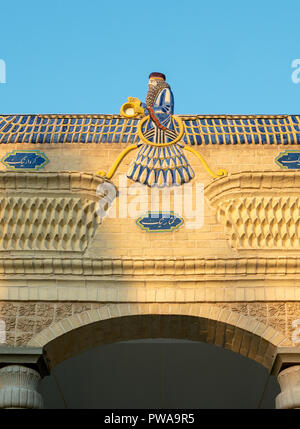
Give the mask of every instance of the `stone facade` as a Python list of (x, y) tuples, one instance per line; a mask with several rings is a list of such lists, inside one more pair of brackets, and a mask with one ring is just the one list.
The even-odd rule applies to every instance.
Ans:
[[(95, 174), (100, 170), (108, 170), (125, 145), (120, 143), (23, 144), (21, 149), (42, 151), (49, 161), (40, 172), (9, 172), (4, 164), (0, 164), (0, 275), (0, 318), (6, 334), (0, 335), (1, 343), (12, 346), (44, 347), (50, 368), (70, 356), (95, 345), (122, 339), (156, 337), (191, 338), (220, 345), (252, 358), (271, 370), (279, 348), (296, 347), (293, 322), (300, 318), (300, 254), (299, 199), (300, 181), (297, 171), (284, 171), (274, 162), (282, 150), (282, 145), (202, 145), (197, 149), (212, 169), (225, 168), (229, 173), (227, 177), (212, 179), (203, 168), (202, 163), (190, 153), (186, 155), (195, 172), (195, 181), (204, 185), (204, 221), (202, 226), (193, 228), (182, 227), (174, 231), (148, 234), (137, 226), (135, 216), (105, 216), (101, 221), (96, 213), (96, 205), (105, 195), (96, 194), (97, 185), (106, 182), (112, 182), (120, 192), (120, 180), (128, 169), (131, 157), (126, 158), (110, 181)], [(10, 151), (20, 149), (20, 144), (0, 145), (0, 159)], [(144, 195), (150, 202), (151, 190), (145, 186)], [(128, 195), (128, 202), (134, 204), (134, 195)], [(295, 149), (294, 144), (286, 144), (285, 149)]]

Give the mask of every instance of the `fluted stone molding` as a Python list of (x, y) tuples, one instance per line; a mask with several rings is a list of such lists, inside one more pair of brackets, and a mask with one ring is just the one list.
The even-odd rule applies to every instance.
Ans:
[(216, 208), (219, 222), (224, 224), (232, 247), (239, 250), (263, 249), (294, 250), (300, 250), (300, 203), (299, 199), (300, 185), (300, 176), (292, 172), (246, 172), (236, 173), (224, 178), (215, 181), (205, 188), (205, 194), (212, 206)]
[(37, 390), (39, 382), (41, 378), (38, 372), (30, 368), (19, 365), (10, 365), (0, 369), (0, 409), (12, 408), (33, 409), (38, 409), (43, 408), (43, 400), (41, 395)]
[(114, 185), (101, 177), (97, 175), (78, 172), (45, 172), (33, 173), (0, 172), (0, 251), (14, 251), (25, 252), (40, 251), (48, 253), (67, 251), (68, 252), (84, 252), (92, 239), (101, 221), (99, 213), (99, 205), (101, 200), (101, 213), (105, 214), (112, 201), (107, 196), (107, 187), (110, 186), (115, 189)]
[(300, 365), (296, 365), (288, 368), (280, 372), (278, 376), (278, 381), (280, 385), (281, 389), (281, 393), (277, 396), (276, 401), (276, 409), (300, 409)]
[(74, 257), (71, 258), (63, 256), (50, 258), (30, 257), (25, 258), (8, 256), (4, 259), (0, 258), (0, 273), (1, 279), (11, 275), (61, 275), (63, 272), (65, 275), (104, 276), (152, 276), (161, 275), (184, 276), (217, 276), (226, 274), (231, 276), (235, 276), (240, 279), (245, 277), (245, 274), (292, 275), (300, 275), (300, 258), (295, 256), (255, 257), (216, 258), (168, 257), (167, 259), (162, 257), (138, 257), (134, 258), (121, 256), (105, 258)]

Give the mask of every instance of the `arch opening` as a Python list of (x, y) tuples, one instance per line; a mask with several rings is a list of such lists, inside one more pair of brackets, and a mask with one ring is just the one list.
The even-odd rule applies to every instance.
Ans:
[(276, 397), (280, 390), (275, 378), (270, 376), (266, 368), (250, 359), (233, 352), (214, 345), (197, 341), (154, 338), (150, 339), (123, 341), (94, 347), (62, 362), (52, 369), (51, 376), (43, 380), (41, 386), (46, 408), (74, 408), (123, 409), (216, 409), (241, 408), (245, 409), (274, 408)]
[[(93, 310), (76, 315), (77, 327), (74, 323), (74, 316), (69, 317), (37, 334), (29, 343), (30, 346), (43, 346), (46, 358), (50, 369), (67, 359), (81, 352), (97, 346), (123, 341), (138, 340), (149, 338), (166, 338), (196, 341), (216, 345), (250, 358), (267, 368), (271, 370), (276, 354), (278, 342), (282, 340), (282, 335), (271, 328), (266, 326), (251, 317), (247, 320), (248, 328), (242, 328), (238, 323), (234, 325), (224, 321), (184, 314), (129, 314), (121, 316), (111, 316), (101, 319), (98, 312), (98, 320), (93, 320), (91, 315), (95, 315)], [(246, 319), (243, 315), (239, 317)]]

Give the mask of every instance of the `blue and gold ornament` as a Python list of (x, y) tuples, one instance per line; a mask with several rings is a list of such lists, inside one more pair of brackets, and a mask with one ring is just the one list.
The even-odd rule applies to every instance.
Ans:
[(146, 99), (146, 103), (141, 103), (137, 98), (129, 97), (128, 102), (123, 104), (120, 112), (122, 117), (129, 118), (136, 118), (143, 115), (137, 125), (137, 130), (140, 141), (128, 147), (121, 153), (108, 173), (99, 170), (98, 174), (106, 177), (109, 179), (113, 176), (118, 166), (126, 155), (131, 151), (135, 149), (139, 149), (136, 157), (132, 162), (127, 173), (127, 177), (132, 180), (151, 187), (157, 186), (161, 188), (168, 186), (179, 186), (190, 181), (195, 175), (183, 151), (184, 150), (191, 152), (198, 157), (208, 172), (214, 177), (224, 176), (228, 173), (224, 170), (219, 170), (216, 174), (212, 172), (200, 154), (185, 143), (183, 139), (184, 133), (184, 125), (182, 121), (178, 116), (174, 115), (174, 97), (169, 85), (165, 81), (165, 74), (154, 72), (149, 75), (148, 90)]

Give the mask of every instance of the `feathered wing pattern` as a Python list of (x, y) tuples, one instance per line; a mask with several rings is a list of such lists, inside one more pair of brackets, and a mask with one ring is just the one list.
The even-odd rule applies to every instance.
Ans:
[(139, 151), (136, 158), (130, 165), (127, 177), (132, 180), (151, 187), (156, 186), (160, 187), (177, 185), (177, 186), (190, 181), (194, 176), (194, 172), (184, 154), (182, 150), (185, 144), (184, 142), (179, 142), (172, 145), (160, 147), (153, 146), (145, 144), (141, 144)]

